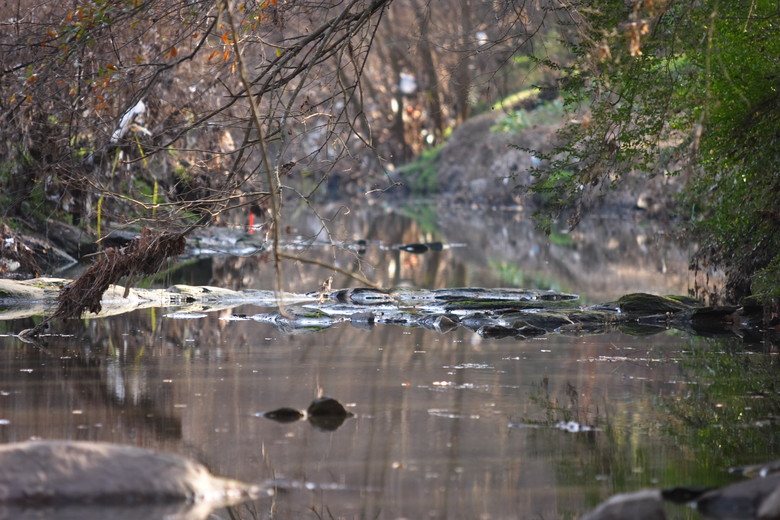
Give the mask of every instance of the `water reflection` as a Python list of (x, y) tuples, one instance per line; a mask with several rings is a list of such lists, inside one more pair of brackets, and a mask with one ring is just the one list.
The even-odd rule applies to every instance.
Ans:
[[(274, 478), (280, 488), (277, 497), (214, 513), (216, 518), (329, 518), (573, 518), (613, 493), (649, 487), (722, 484), (730, 479), (725, 469), (732, 463), (753, 463), (773, 458), (776, 449), (776, 399), (768, 395), (758, 401), (753, 394), (767, 380), (745, 378), (742, 371), (771, 375), (776, 358), (771, 354), (744, 352), (738, 343), (694, 338), (678, 332), (638, 338), (617, 332), (592, 336), (551, 335), (526, 341), (487, 340), (461, 327), (446, 335), (427, 330), (387, 326), (366, 331), (340, 323), (317, 335), (289, 336), (265, 323), (219, 320), (229, 311), (218, 311), (201, 320), (175, 320), (149, 309), (124, 316), (85, 321), (72, 336), (48, 336), (40, 347), (0, 337), (0, 441), (9, 442), (35, 437), (111, 441), (180, 453), (205, 463), (213, 473), (255, 483)], [(265, 411), (307, 403), (323, 394), (336, 397), (354, 416), (334, 431), (323, 431), (303, 422), (278, 423), (259, 416)], [(560, 428), (560, 422), (591, 426), (587, 429)]]
[[(250, 306), (236, 309), (204, 311), (201, 319), (177, 319), (176, 310), (147, 309), (119, 316), (62, 323), (38, 344), (27, 344), (9, 336), (0, 337), (0, 443), (36, 438), (108, 441), (179, 453), (204, 463), (213, 473), (249, 482), (276, 482), (278, 496), (215, 512), (211, 518), (522, 518), (575, 518), (615, 492), (686, 485), (720, 485), (729, 481), (729, 465), (756, 463), (776, 457), (779, 408), (775, 388), (776, 354), (766, 349), (749, 352), (738, 338), (704, 339), (673, 330), (642, 337), (615, 331), (597, 335), (549, 335), (520, 340), (484, 338), (464, 327), (407, 328), (391, 325), (372, 327), (368, 321), (337, 322), (315, 334), (289, 334), (262, 320), (226, 320), (233, 314), (254, 316), (270, 309)], [(585, 221), (577, 232), (541, 238), (527, 215), (450, 209), (437, 214), (425, 206), (414, 206), (403, 215), (373, 208), (359, 218), (322, 221), (304, 212), (292, 216), (285, 242), (291, 250), (373, 279), (385, 286), (549, 288), (581, 294), (586, 302), (604, 302), (633, 291), (680, 294), (688, 291), (687, 247), (673, 243), (658, 224), (627, 217)], [(186, 268), (169, 272), (154, 283), (272, 289), (274, 274), (263, 254), (191, 259)], [(264, 412), (305, 405), (324, 394), (338, 400), (352, 416), (335, 428), (314, 428), (306, 421), (276, 422), (263, 417)], [(284, 270), (287, 291), (314, 292), (333, 272), (311, 264), (287, 263)], [(14, 332), (34, 326), (34, 319), (0, 321), (0, 330)], [(356, 286), (356, 281), (334, 274), (333, 288)], [(695, 518), (695, 512), (682, 509), (678, 517)]]
[[(411, 286), (425, 288), (465, 287), (510, 287), (552, 289), (580, 294), (584, 301), (591, 303), (610, 301), (630, 292), (649, 292), (659, 294), (686, 294), (696, 284), (688, 271), (688, 259), (694, 245), (677, 241), (667, 233), (662, 223), (644, 220), (636, 213), (617, 214), (586, 220), (573, 232), (558, 231), (549, 238), (537, 230), (531, 216), (520, 212), (459, 207), (436, 208), (430, 205), (411, 205), (401, 213), (372, 206), (345, 216), (340, 206), (320, 211), (320, 215), (330, 220), (321, 220), (302, 208), (287, 216), (289, 225), (283, 238), (288, 252), (325, 262), (366, 277), (386, 287)], [(163, 286), (176, 282), (197, 285), (217, 285), (233, 289), (254, 288), (272, 288), (274, 281), (267, 255), (253, 254), (247, 256), (209, 257), (192, 262), (188, 267), (160, 281)], [(287, 291), (299, 292), (317, 290), (322, 281), (334, 274), (333, 288), (356, 286), (355, 280), (314, 265), (286, 262), (284, 279)], [(255, 243), (262, 238), (253, 234)]]

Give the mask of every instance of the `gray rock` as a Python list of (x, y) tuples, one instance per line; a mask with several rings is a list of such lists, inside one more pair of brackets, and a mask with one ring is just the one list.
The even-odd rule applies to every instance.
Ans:
[(780, 519), (780, 474), (775, 473), (763, 478), (758, 478), (733, 484), (705, 493), (697, 502), (697, 508), (705, 518), (726, 520), (745, 519)]
[(0, 446), (0, 504), (30, 507), (44, 507), (80, 504), (100, 504), (110, 506), (159, 503), (207, 503), (226, 504), (235, 503), (258, 496), (261, 488), (214, 476), (202, 465), (177, 455), (160, 453), (140, 448), (103, 443), (64, 441), (31, 441)]
[(666, 520), (666, 515), (664, 510), (660, 491), (651, 489), (616, 495), (603, 502), (595, 509), (581, 518), (582, 520)]

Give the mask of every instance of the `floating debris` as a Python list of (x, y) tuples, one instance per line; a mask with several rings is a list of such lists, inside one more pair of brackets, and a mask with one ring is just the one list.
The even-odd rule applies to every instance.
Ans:
[[(578, 295), (544, 290), (502, 289), (471, 287), (428, 290), (412, 288), (380, 289), (363, 287), (313, 292), (305, 294), (284, 293), (279, 296), (272, 291), (254, 289), (237, 291), (213, 287), (179, 285), (163, 290), (131, 289), (112, 285), (99, 303), (110, 308), (104, 315), (148, 307), (179, 307), (165, 316), (174, 319), (200, 319), (210, 310), (223, 310), (247, 304), (272, 308), (269, 312), (247, 317), (243, 314), (219, 318), (234, 321), (248, 319), (275, 324), (282, 332), (291, 334), (316, 332), (348, 319), (354, 327), (369, 329), (378, 324), (391, 324), (424, 328), (445, 334), (462, 326), (487, 339), (511, 338), (522, 340), (550, 333), (569, 334), (600, 333), (616, 329), (631, 335), (657, 334), (672, 328), (695, 334), (741, 334), (749, 318), (756, 318), (755, 310), (702, 307), (685, 297), (664, 297), (641, 293), (626, 295), (617, 302), (585, 307), (579, 306)], [(0, 280), (1, 304), (30, 306), (28, 312), (5, 313), (3, 317), (24, 317), (43, 313), (52, 308), (61, 288), (67, 285), (67, 280), (39, 278), (29, 281)], [(278, 312), (279, 300), (285, 304), (285, 316)], [(771, 340), (780, 330), (767, 330)]]
[(667, 519), (664, 509), (660, 490), (642, 490), (632, 493), (627, 493), (615, 495), (601, 504), (595, 509), (581, 518), (581, 520), (614, 520), (621, 519), (644, 520), (663, 520)]
[(445, 409), (429, 409), (428, 412), (429, 415), (453, 419), (480, 419), (480, 415), (476, 414), (466, 414), (457, 412), (453, 412)]
[(589, 432), (596, 431), (600, 431), (598, 428), (591, 426), (581, 424), (575, 421), (559, 421), (555, 426), (555, 428), (572, 433)]

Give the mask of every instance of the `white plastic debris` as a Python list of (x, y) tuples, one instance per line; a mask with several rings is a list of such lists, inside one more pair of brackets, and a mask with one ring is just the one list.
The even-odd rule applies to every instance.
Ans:
[(140, 100), (122, 116), (119, 126), (113, 133), (111, 139), (111, 143), (116, 143), (125, 136), (130, 129), (136, 117), (145, 113), (146, 109), (146, 106), (143, 100)]

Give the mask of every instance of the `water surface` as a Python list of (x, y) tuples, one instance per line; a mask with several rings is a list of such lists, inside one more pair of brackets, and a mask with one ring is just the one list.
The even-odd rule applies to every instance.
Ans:
[[(636, 337), (616, 330), (600, 335), (549, 334), (532, 340), (486, 339), (461, 326), (450, 333), (388, 325), (358, 328), (345, 321), (320, 332), (290, 334), (265, 322), (228, 320), (234, 314), (253, 314), (270, 310), (247, 305), (233, 310), (204, 311), (198, 319), (168, 318), (175, 310), (147, 309), (120, 316), (60, 323), (36, 346), (9, 336), (0, 337), (0, 442), (37, 438), (109, 441), (180, 453), (206, 463), (214, 473), (251, 482), (275, 481), (278, 495), (214, 513), (215, 518), (387, 518), (539, 519), (576, 518), (613, 493), (687, 484), (718, 485), (729, 481), (727, 467), (773, 459), (777, 453), (778, 398), (772, 382), (778, 359), (769, 345), (745, 344), (737, 337), (697, 338), (675, 331)], [(414, 220), (388, 215), (350, 232), (339, 232), (340, 241), (368, 240), (365, 254), (348, 247), (309, 249), (378, 277), (385, 285), (411, 284), (430, 287), (511, 285), (511, 274), (536, 287), (581, 292), (592, 302), (655, 284), (661, 292), (685, 292), (688, 276), (672, 269), (686, 257), (679, 249), (646, 249), (628, 232), (605, 229), (619, 243), (638, 245), (613, 258), (593, 244), (610, 244), (610, 238), (593, 236), (555, 245), (524, 231), (526, 223), (484, 225), (491, 233), (441, 230), (423, 231)], [(209, 257), (194, 264), (197, 268), (169, 276), (237, 288), (270, 288), (273, 280), (266, 263), (252, 256), (241, 258)], [(281, 407), (304, 409), (320, 394), (338, 399), (355, 415), (329, 431), (305, 421), (278, 424), (261, 414)], [(286, 268), (291, 290), (315, 290), (326, 271), (299, 265)], [(436, 241), (464, 245), (415, 255), (388, 246)], [(10, 333), (33, 325), (29, 319), (0, 323)], [(296, 229), (301, 237), (312, 236), (305, 223)], [(333, 286), (357, 285), (347, 279), (337, 279)], [(680, 509), (679, 517), (696, 518), (692, 511)], [(617, 289), (601, 282), (615, 278)]]

